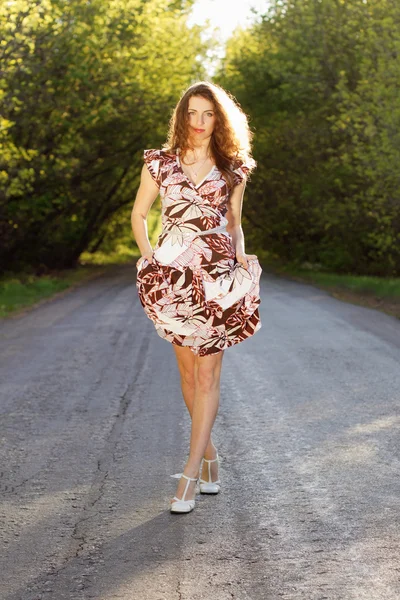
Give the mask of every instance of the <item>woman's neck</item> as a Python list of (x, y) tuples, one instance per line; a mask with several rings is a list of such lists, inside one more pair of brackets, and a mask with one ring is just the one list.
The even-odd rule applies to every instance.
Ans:
[(189, 140), (189, 143), (191, 143), (191, 148), (189, 148), (189, 152), (190, 150), (198, 160), (204, 158), (209, 155), (210, 139), (211, 138), (206, 138), (206, 139), (200, 142)]

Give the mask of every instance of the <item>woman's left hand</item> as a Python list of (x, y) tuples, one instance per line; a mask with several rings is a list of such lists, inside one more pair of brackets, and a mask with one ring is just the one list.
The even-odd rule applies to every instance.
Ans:
[(256, 255), (240, 254), (236, 254), (236, 259), (238, 263), (242, 264), (243, 267), (247, 269), (248, 267), (248, 259), (256, 259), (257, 257)]

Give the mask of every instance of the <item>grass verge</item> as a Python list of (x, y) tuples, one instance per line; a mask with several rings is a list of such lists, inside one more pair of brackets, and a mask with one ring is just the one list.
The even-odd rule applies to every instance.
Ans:
[(97, 265), (90, 265), (86, 266), (79, 266), (75, 268), (61, 271), (52, 271), (44, 275), (37, 275), (30, 273), (5, 273), (0, 279), (0, 317), (6, 317), (12, 314), (18, 314), (24, 309), (50, 298), (59, 293), (69, 288), (74, 287), (80, 283), (98, 275), (104, 271), (104, 267)]
[(335, 298), (368, 307), (380, 310), (390, 315), (400, 318), (400, 278), (387, 278), (383, 277), (333, 273), (320, 270), (320, 266), (306, 263), (300, 267), (293, 265), (285, 265), (273, 260), (269, 257), (261, 254), (260, 259), (265, 270), (301, 282), (310, 283), (331, 293)]

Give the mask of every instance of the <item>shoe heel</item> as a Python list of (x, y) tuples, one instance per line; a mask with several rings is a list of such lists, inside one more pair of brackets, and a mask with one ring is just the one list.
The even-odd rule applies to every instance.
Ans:
[(207, 459), (203, 459), (208, 465), (208, 481), (202, 480), (204, 479), (199, 479), (200, 485), (200, 493), (205, 494), (214, 494), (214, 495), (219, 493), (221, 487), (221, 483), (220, 478), (214, 482), (211, 481), (211, 463), (218, 461), (219, 463), (219, 458), (218, 453), (216, 458), (211, 460)]

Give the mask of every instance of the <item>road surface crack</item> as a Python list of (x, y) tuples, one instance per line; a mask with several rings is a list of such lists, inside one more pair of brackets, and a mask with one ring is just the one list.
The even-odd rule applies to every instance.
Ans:
[(88, 536), (86, 523), (98, 515), (98, 511), (94, 509), (103, 497), (107, 480), (115, 459), (115, 454), (122, 432), (126, 415), (130, 405), (134, 397), (147, 355), (147, 349), (150, 342), (145, 337), (138, 352), (138, 359), (135, 365), (135, 374), (132, 380), (127, 385), (120, 399), (118, 409), (111, 429), (105, 441), (102, 453), (97, 462), (97, 468), (93, 482), (89, 491), (81, 513), (81, 517), (75, 523), (71, 536), (75, 543), (73, 547), (59, 567), (45, 574), (40, 578), (41, 582), (51, 578), (55, 578), (69, 566), (71, 561), (84, 558), (89, 559), (93, 552), (98, 552), (98, 547), (92, 546), (88, 549)]

